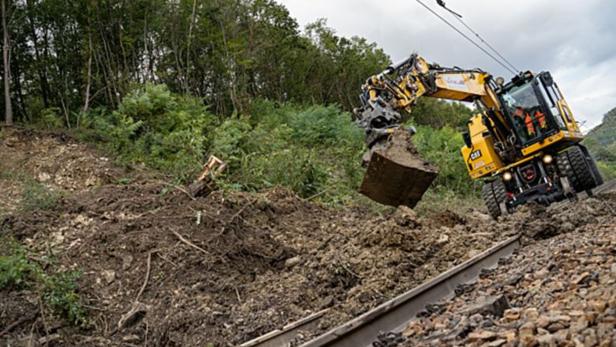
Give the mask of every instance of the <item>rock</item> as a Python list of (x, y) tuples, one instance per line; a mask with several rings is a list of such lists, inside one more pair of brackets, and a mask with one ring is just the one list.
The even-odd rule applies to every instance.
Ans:
[(585, 272), (573, 278), (572, 283), (579, 285), (583, 284), (590, 279), (590, 274), (589, 272)]
[(138, 335), (132, 334), (130, 335), (123, 336), (122, 341), (128, 343), (133, 343), (140, 342), (141, 340), (141, 339)]
[(506, 309), (510, 307), (508, 302), (504, 294), (499, 296), (494, 296), (484, 297), (480, 298), (478, 303), (468, 308), (463, 310), (462, 312), (469, 315), (477, 314), (478, 313), (484, 315), (491, 315), (495, 317), (501, 317)]
[(301, 262), (301, 257), (297, 256), (290, 258), (285, 260), (284, 266), (289, 269), (297, 265)]
[(537, 319), (539, 316), (538, 310), (535, 308), (529, 308), (525, 310), (523, 314), (523, 318), (527, 320), (537, 320)]
[(521, 326), (518, 331), (520, 340), (521, 343), (530, 346), (532, 341), (535, 341), (535, 329), (536, 327), (534, 323), (530, 322), (527, 322)]
[(111, 270), (105, 270), (103, 271), (102, 272), (102, 276), (104, 279), (107, 285), (108, 285), (115, 281), (116, 275), (115, 271)]
[(587, 328), (589, 324), (588, 325), (588, 321), (585, 317), (581, 317), (571, 325), (570, 330), (572, 333), (576, 334), (581, 332)]
[(498, 339), (491, 342), (488, 342), (482, 345), (482, 347), (499, 347), (507, 343), (507, 340), (503, 339)]
[(521, 309), (517, 308), (512, 308), (514, 309), (508, 309), (504, 312), (503, 317), (504, 320), (508, 322), (515, 321), (519, 319), (520, 319), (521, 313)]
[(551, 322), (549, 318), (549, 317), (542, 315), (536, 319), (536, 323), (537, 327), (543, 328), (547, 328), (547, 327)]
[(498, 335), (494, 332), (488, 331), (483, 330), (485, 331), (478, 331), (470, 333), (467, 338), (469, 342), (491, 340), (495, 339)]
[(446, 234), (442, 234), (439, 238), (436, 243), (439, 245), (440, 245), (447, 243), (449, 240), (449, 236)]
[(537, 344), (538, 342), (539, 346), (552, 347), (557, 347), (556, 340), (553, 335), (549, 334), (546, 335), (543, 335), (538, 337), (537, 340)]
[(393, 217), (393, 221), (400, 226), (414, 228), (421, 225), (420, 224), (417, 214), (410, 208), (406, 206), (400, 206), (396, 211)]

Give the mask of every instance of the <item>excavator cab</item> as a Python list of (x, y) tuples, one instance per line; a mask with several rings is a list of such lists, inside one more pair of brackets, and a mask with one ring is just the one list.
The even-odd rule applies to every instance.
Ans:
[(572, 117), (569, 109), (557, 86), (554, 82), (549, 72), (543, 72), (535, 76), (530, 71), (518, 76), (497, 92), (500, 98), (504, 113), (508, 116), (518, 140), (518, 145), (523, 148), (528, 148), (535, 144), (540, 143), (554, 135), (563, 132), (570, 132), (576, 136), (569, 136), (573, 139), (582, 137), (576, 122)]

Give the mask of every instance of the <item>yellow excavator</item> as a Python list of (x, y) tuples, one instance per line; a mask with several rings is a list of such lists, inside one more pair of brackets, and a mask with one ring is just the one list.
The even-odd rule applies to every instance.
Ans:
[[(368, 167), (360, 191), (377, 202), (394, 206), (403, 205), (414, 207), (429, 187), (438, 171), (421, 160), (400, 159), (400, 149), (405, 150), (399, 138), (410, 138), (415, 130), (403, 128), (403, 122), (419, 98), (429, 97), (475, 103), (478, 113), (468, 120), (468, 130), (462, 133), (465, 145), (460, 150), (471, 179), (484, 179), (482, 195), (489, 213), (495, 218), (513, 211), (516, 207), (529, 202), (535, 202), (547, 205), (553, 202), (575, 198), (577, 192), (590, 192), (603, 182), (595, 162), (581, 142), (583, 135), (564, 97), (549, 72), (533, 73), (529, 71), (520, 73), (507, 82), (502, 78), (495, 78), (480, 69), (465, 70), (458, 68), (449, 68), (430, 63), (416, 53), (407, 59), (368, 79), (363, 86), (360, 98), (362, 106), (354, 111), (353, 116), (358, 125), (365, 129), (369, 151), (365, 159)], [(412, 147), (406, 147), (406, 151), (413, 151)]]

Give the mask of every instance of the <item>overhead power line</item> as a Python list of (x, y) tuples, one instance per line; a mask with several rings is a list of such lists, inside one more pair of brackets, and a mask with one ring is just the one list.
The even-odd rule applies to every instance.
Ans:
[(491, 58), (504, 68), (513, 74), (517, 74), (516, 68), (511, 65), (511, 67), (506, 65), (503, 61), (500, 60), (491, 53), (484, 48), (470, 37), (464, 33), (446, 19), (440, 15), (420, 0), (415, 0), (419, 3), (429, 11), (458, 33), (488, 56)]
[(494, 53), (499, 57), (509, 66), (515, 70), (520, 71), (486, 40), (477, 32), (474, 30), (462, 20), (462, 16), (453, 11), (445, 6), (445, 3), (439, 0), (439, 4), (448, 11), (466, 28), (471, 32), (486, 46)]

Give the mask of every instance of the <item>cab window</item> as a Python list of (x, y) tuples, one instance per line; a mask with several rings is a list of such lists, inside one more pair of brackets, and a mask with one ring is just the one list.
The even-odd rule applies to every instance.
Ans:
[(515, 129), (523, 144), (529, 143), (541, 138), (548, 130), (547, 118), (543, 111), (531, 82), (524, 85), (514, 87), (502, 95), (505, 106), (512, 118)]

